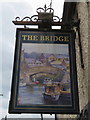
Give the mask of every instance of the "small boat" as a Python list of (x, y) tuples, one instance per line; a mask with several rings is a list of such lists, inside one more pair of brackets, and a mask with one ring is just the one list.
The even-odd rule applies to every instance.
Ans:
[(45, 100), (47, 101), (47, 100), (52, 102), (60, 100), (59, 99), (61, 94), (59, 90), (57, 92), (56, 90), (57, 86), (55, 85), (48, 85), (50, 86), (45, 86), (45, 92), (43, 94)]
[(58, 101), (60, 96), (60, 94), (54, 95), (50, 95), (43, 93), (43, 95), (45, 100), (49, 100), (55, 102), (53, 101)]

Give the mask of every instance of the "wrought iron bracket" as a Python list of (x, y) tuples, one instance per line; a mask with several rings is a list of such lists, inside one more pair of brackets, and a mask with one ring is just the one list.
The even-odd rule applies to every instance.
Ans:
[[(11, 21), (16, 25), (39, 25), (43, 23), (44, 22), (48, 22), (49, 21), (52, 26), (65, 26), (67, 30), (67, 27), (70, 27), (71, 28), (75, 26), (76, 28), (78, 25), (78, 21), (74, 22), (73, 21), (71, 22), (63, 22), (61, 21), (62, 17), (59, 21), (56, 21), (57, 20), (55, 19), (59, 17), (54, 16), (56, 17), (54, 20), (55, 21), (44, 20), (37, 20), (39, 19), (33, 17), (36, 17), (36, 15), (35, 15), (33, 16), (32, 17), (32, 18), (26, 17), (21, 20), (20, 21), (20, 17), (16, 17), (14, 21)], [(30, 19), (31, 19), (34, 18), (35, 19), (30, 21)], [(37, 16), (37, 17), (38, 17), (39, 16)], [(26, 19), (27, 19), (27, 20), (26, 21)], [(28, 19), (29, 19), (29, 20), (28, 21)]]
[[(62, 21), (62, 18), (57, 17), (59, 16), (54, 16), (54, 10), (51, 8), (46, 9), (45, 7), (45, 11), (43, 8), (39, 8), (35, 11), (37, 11), (38, 15), (34, 15), (30, 17), (27, 16), (22, 19), (19, 18), (21, 17), (16, 17), (14, 21), (11, 21), (16, 25), (39, 25), (39, 26), (45, 23), (46, 23), (47, 27), (48, 25), (48, 24), (52, 26), (61, 26), (65, 29), (66, 29), (78, 26), (79, 22), (77, 19), (77, 21), (65, 22)], [(46, 12), (49, 10), (51, 12)], [(43, 10), (43, 12), (40, 11)], [(51, 11), (52, 9), (52, 13)]]
[(62, 25), (61, 20), (58, 16), (54, 16), (54, 9), (52, 8), (47, 8), (45, 4), (44, 8), (39, 7), (36, 11), (38, 14), (36, 15), (34, 15), (30, 17), (27, 16), (22, 19), (19, 18), (21, 17), (16, 17), (14, 21), (11, 21), (16, 25), (38, 25), (39, 26), (43, 24), (43, 23), (47, 23), (47, 26), (45, 27), (49, 28), (47, 27), (49, 22), (50, 27), (52, 25), (58, 26), (59, 24), (61, 26)]
[[(41, 7), (37, 8), (36, 13), (37, 11), (37, 15), (34, 15), (30, 17), (27, 16), (22, 19), (19, 18), (21, 17), (16, 17), (14, 21), (11, 21), (16, 25), (36, 25), (40, 26), (45, 27), (46, 26), (48, 29), (48, 25), (51, 26), (64, 26), (64, 30), (66, 27), (66, 29), (70, 27), (70, 28), (74, 26), (77, 26), (78, 25), (78, 21), (64, 22), (62, 22), (62, 18), (57, 17), (59, 16), (54, 15), (54, 9), (50, 7), (51, 8), (47, 8), (45, 4), (44, 8)], [(47, 24), (44, 26), (42, 25), (45, 24), (45, 23)]]

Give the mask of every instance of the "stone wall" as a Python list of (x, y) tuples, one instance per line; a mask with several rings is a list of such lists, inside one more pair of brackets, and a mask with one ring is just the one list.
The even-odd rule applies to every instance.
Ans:
[(88, 17), (89, 17), (88, 21), (89, 19), (88, 24), (89, 28), (88, 29), (88, 35), (89, 33), (88, 40), (88, 57), (89, 55), (88, 62), (88, 79), (89, 77), (88, 81), (89, 85), (88, 83), (88, 89), (89, 93), (88, 91), (89, 100), (90, 102), (90, 71), (89, 73), (90, 69), (90, 49), (89, 51), (90, 47), (90, 1), (88, 4), (88, 14), (89, 12)]
[(78, 36), (77, 35), (76, 44), (76, 53), (77, 65), (78, 81), (79, 97), (79, 101), (80, 109), (81, 111), (88, 102), (88, 4), (85, 2), (86, 3), (82, 2), (81, 3), (77, 3), (77, 7), (78, 17), (80, 20), (80, 30), (81, 40), (82, 50), (83, 58), (84, 66), (84, 70), (81, 66), (80, 55), (78, 40)]
[[(89, 95), (88, 91), (90, 88), (88, 90), (88, 76), (90, 79), (89, 75), (90, 77), (90, 72), (88, 71), (89, 69), (88, 70), (90, 63), (90, 62), (87, 61), (89, 60), (88, 57), (89, 52), (88, 49), (88, 41), (90, 37), (89, 35), (90, 25), (89, 27), (90, 22), (89, 24), (90, 19), (89, 21), (90, 11), (90, 3), (84, 2), (77, 2), (76, 9), (77, 9), (78, 17), (80, 20), (80, 31), (81, 39), (82, 51), (84, 66), (84, 68), (81, 67), (80, 49), (78, 37), (78, 35), (76, 32), (76, 43), (75, 41), (76, 49), (76, 58), (77, 68), (78, 84), (79, 99), (79, 103), (80, 111), (85, 107), (88, 102), (88, 95)], [(78, 116), (74, 115), (59, 115), (61, 114), (57, 115), (58, 119), (63, 118), (69, 118), (67, 119), (65, 120), (69, 120), (71, 118), (75, 118)], [(90, 46), (90, 43), (89, 44)]]

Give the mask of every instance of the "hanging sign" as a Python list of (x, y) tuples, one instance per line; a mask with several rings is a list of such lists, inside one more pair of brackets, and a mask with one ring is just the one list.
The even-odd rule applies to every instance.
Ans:
[(78, 90), (77, 79), (76, 65), (75, 52), (75, 43), (74, 38), (75, 36), (74, 31), (52, 30), (45, 31), (45, 30), (26, 29), (22, 29), (18, 28), (17, 31), (16, 38), (16, 42), (15, 55), (13, 72), (12, 83), (11, 96), (9, 108), (9, 113), (62, 113), (66, 114), (77, 113), (79, 112), (78, 101), (78, 93), (77, 88)]

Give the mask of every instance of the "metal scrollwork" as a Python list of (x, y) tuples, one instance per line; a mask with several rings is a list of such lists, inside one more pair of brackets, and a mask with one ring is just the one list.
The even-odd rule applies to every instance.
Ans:
[(20, 17), (16, 17), (15, 20), (15, 21), (19, 21), (23, 22), (24, 21), (29, 21), (27, 22), (31, 21), (35, 22), (38, 21), (38, 15), (34, 15), (31, 17), (25, 17), (21, 20), (20, 21)]
[(36, 11), (38, 13), (43, 12), (54, 13), (54, 9), (52, 8), (48, 8), (44, 7), (44, 8), (39, 7)]
[(57, 16), (53, 16), (53, 21), (55, 22), (59, 22), (63, 19), (61, 17), (61, 19)]
[(44, 12), (45, 12), (44, 8), (39, 7), (36, 11), (37, 13)]
[(54, 9), (50, 8), (46, 9), (46, 12), (54, 13)]
[(21, 17), (17, 17), (16, 16), (15, 21), (12, 22), (16, 25), (29, 25), (33, 24), (34, 25), (36, 21), (36, 24), (41, 24), (39, 23), (45, 21), (44, 18), (48, 20), (50, 23), (50, 21), (53, 22), (58, 23), (56, 22), (61, 22), (61, 20), (58, 16), (54, 16), (54, 9), (50, 7), (51, 8), (47, 8), (45, 4), (44, 8), (41, 7), (37, 8), (36, 13), (37, 11), (38, 15), (34, 15), (30, 17), (27, 16), (22, 19), (19, 18)]
[(16, 17), (15, 20), (15, 21), (19, 21), (20, 19), (20, 17)]
[(31, 18), (29, 17), (25, 17), (20, 21), (31, 21)]
[(38, 15), (34, 15), (31, 17), (31, 21), (35, 22), (38, 21)]

